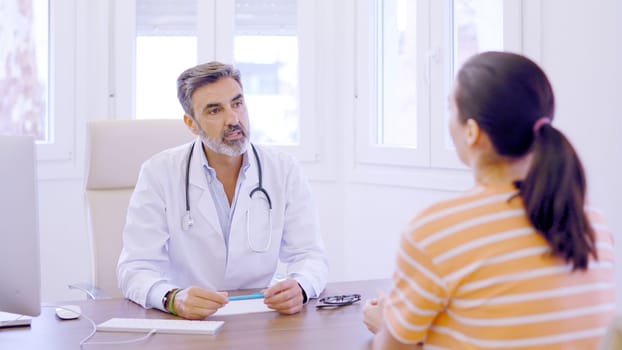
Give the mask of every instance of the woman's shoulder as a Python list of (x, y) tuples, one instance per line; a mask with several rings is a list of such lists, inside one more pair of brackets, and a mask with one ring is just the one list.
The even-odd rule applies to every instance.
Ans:
[(412, 233), (417, 232), (417, 236), (422, 238), (453, 226), (458, 225), (471, 220), (503, 210), (522, 210), (522, 203), (517, 196), (517, 191), (509, 188), (496, 189), (477, 187), (459, 194), (456, 194), (445, 199), (434, 203), (421, 210), (410, 222), (405, 231)]
[(467, 211), (483, 207), (494, 208), (496, 204), (501, 204), (505, 206), (516, 198), (518, 194), (517, 190), (510, 188), (495, 188), (475, 187), (464, 192), (450, 196), (445, 199), (436, 202), (430, 205), (420, 212), (418, 217), (436, 216), (445, 214), (449, 214), (462, 211)]

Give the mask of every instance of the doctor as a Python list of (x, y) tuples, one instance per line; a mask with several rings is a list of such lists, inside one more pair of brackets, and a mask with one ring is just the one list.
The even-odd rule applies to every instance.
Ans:
[[(118, 263), (117, 274), (120, 287), (126, 297), (146, 308), (156, 308), (189, 319), (202, 319), (212, 314), (228, 302), (226, 290), (264, 288), (264, 301), (267, 306), (283, 314), (293, 314), (299, 312), (308, 299), (319, 296), (326, 284), (327, 262), (319, 230), (316, 210), (309, 185), (296, 161), (288, 155), (266, 147), (249, 144), (250, 126), (239, 71), (232, 66), (216, 62), (210, 62), (185, 70), (178, 79), (178, 97), (185, 113), (184, 122), (197, 137), (194, 142), (163, 151), (144, 163), (129, 205), (123, 236), (124, 246)], [(276, 272), (279, 259), (287, 266), (287, 276), (277, 279)]]

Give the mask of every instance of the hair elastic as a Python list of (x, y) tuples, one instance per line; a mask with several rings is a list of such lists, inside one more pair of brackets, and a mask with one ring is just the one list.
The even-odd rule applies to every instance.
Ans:
[(539, 131), (539, 130), (543, 125), (552, 123), (551, 122), (551, 119), (547, 117), (542, 117), (538, 119), (537, 119), (533, 125), (533, 129), (534, 133)]

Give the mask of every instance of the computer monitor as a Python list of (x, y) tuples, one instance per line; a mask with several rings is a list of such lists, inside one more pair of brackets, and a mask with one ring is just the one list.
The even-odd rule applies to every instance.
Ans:
[(37, 192), (37, 184), (35, 146), (33, 138), (25, 136), (12, 136), (0, 135), (0, 311), (31, 316), (39, 316), (41, 310), (40, 287), (41, 282), (40, 273), (40, 261)]

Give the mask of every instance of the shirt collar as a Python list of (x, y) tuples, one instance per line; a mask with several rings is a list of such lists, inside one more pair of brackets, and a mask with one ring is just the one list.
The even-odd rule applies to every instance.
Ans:
[[(215, 169), (210, 166), (204, 151), (203, 150), (203, 145), (201, 142), (201, 152), (199, 152), (201, 156), (201, 163), (204, 170), (207, 175), (207, 179), (209, 184), (213, 182), (216, 177)], [(243, 155), (241, 168), (239, 173), (245, 178), (246, 173), (250, 166), (250, 163), (248, 157), (248, 149)], [(249, 147), (251, 147), (250, 145), (249, 143)]]

